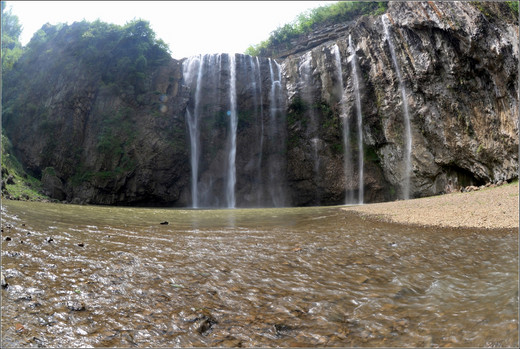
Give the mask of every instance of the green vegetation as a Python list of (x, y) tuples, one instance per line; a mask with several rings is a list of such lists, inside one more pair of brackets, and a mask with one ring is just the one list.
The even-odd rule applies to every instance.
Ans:
[[(97, 149), (99, 153), (104, 155), (105, 161), (111, 164), (116, 163), (121, 164), (112, 171), (105, 171), (93, 174), (94, 176), (103, 179), (114, 178), (135, 168), (135, 162), (129, 154), (133, 142), (136, 136), (136, 131), (131, 120), (132, 120), (134, 112), (131, 108), (126, 107), (118, 109), (114, 114), (107, 114), (104, 118), (101, 131), (98, 138)], [(78, 172), (75, 180), (83, 180), (90, 178), (90, 174), (86, 176)]]
[[(14, 107), (7, 111), (21, 115), (31, 114), (31, 110), (19, 110), (19, 108), (28, 109), (25, 105), (34, 101), (26, 100), (26, 96), (41, 96), (43, 91), (48, 90), (47, 85), (59, 85), (58, 79), (72, 81), (87, 77), (94, 84), (93, 88), (108, 88), (114, 93), (125, 96), (125, 102), (141, 105), (146, 101), (142, 94), (149, 90), (150, 83), (146, 77), (159, 66), (171, 59), (168, 47), (162, 40), (157, 39), (148, 22), (143, 20), (134, 20), (123, 26), (105, 23), (98, 20), (93, 22), (76, 22), (70, 25), (64, 24), (51, 25), (47, 24), (37, 31), (24, 49), (18, 61), (19, 66), (4, 76), (4, 89), (9, 93), (3, 98), (9, 101), (7, 107)], [(12, 113), (7, 113), (6, 119), (10, 119)], [(18, 99), (24, 98), (23, 102)]]
[(369, 146), (365, 145), (364, 150), (364, 160), (367, 162), (379, 162), (379, 157), (377, 154), (376, 150), (371, 146)]
[[(135, 164), (130, 155), (135, 139), (135, 111), (142, 109), (159, 107), (150, 101), (157, 99), (150, 96), (151, 73), (171, 59), (168, 47), (162, 40), (156, 39), (148, 21), (134, 20), (122, 26), (96, 21), (92, 22), (82, 21), (71, 24), (43, 25), (23, 49), (17, 44), (20, 27), (16, 18), (11, 18), (9, 13), (5, 13), (2, 2), (2, 64), (9, 63), (8, 69), (3, 65), (3, 124), (4, 136), (22, 138), (29, 126), (44, 145), (41, 160), (42, 166), (55, 167), (57, 172), (64, 176), (72, 175), (71, 180), (76, 184), (95, 179), (118, 175), (133, 170)], [(96, 149), (104, 159), (106, 171), (98, 175), (81, 163), (82, 147), (80, 140), (81, 128), (76, 126), (77, 120), (87, 112), (95, 93), (117, 96), (122, 102), (118, 109), (102, 117)], [(54, 99), (55, 94), (63, 92), (76, 91), (65, 98), (66, 104), (61, 106), (51, 105), (41, 102)], [(20, 55), (15, 65), (13, 60), (6, 61), (4, 57), (12, 57), (5, 53), (20, 48)], [(11, 149), (2, 148), (5, 158), (14, 158)], [(70, 148), (59, 147), (60, 142), (70, 144)], [(60, 166), (56, 165), (57, 156), (64, 160)]]
[(302, 118), (302, 117), (309, 108), (305, 101), (298, 95), (291, 102), (288, 108), (287, 119), (287, 121), (288, 125), (292, 125), (299, 121), (305, 122), (304, 127), (306, 123), (306, 119)]
[(1, 23), (1, 32), (2, 30), (1, 40), (2, 71), (4, 73), (12, 69), (13, 66), (22, 54), (23, 50), (19, 38), (23, 27), (19, 23), (18, 16), (12, 15), (11, 10), (5, 11), (6, 3), (2, 0), (1, 5), (2, 18)]
[(484, 15), (490, 20), (508, 21), (512, 20), (517, 21), (518, 17), (519, 5), (519, 1), (509, 1), (503, 2), (505, 9), (498, 13), (489, 5), (493, 2), (476, 1), (472, 1), (469, 3), (476, 8)]
[[(14, 155), (12, 145), (5, 133), (2, 127), (1, 142), (1, 166), (2, 188), (2, 195), (8, 197), (15, 199), (30, 200), (38, 200), (48, 198), (41, 193), (41, 183), (35, 178), (27, 174), (20, 163)], [(1, 38), (2, 75), (12, 71), (14, 65), (22, 55), (23, 51), (19, 38), (22, 30), (18, 17), (12, 14), (10, 10), (6, 12), (6, 3), (2, 0), (1, 5), (2, 20), (1, 21), (1, 29), (2, 33)], [(29, 103), (27, 103), (23, 106), (30, 109), (35, 107)]]
[(290, 41), (310, 32), (320, 26), (329, 25), (353, 20), (357, 17), (364, 15), (378, 15), (384, 13), (387, 8), (387, 2), (347, 2), (341, 1), (336, 3), (319, 7), (308, 11), (299, 15), (293, 22), (280, 27), (273, 31), (268, 39), (257, 45), (253, 45), (246, 49), (245, 53), (254, 56), (267, 56), (274, 53), (273, 50), (288, 49), (292, 46)]
[(19, 200), (37, 200), (48, 199), (48, 197), (42, 194), (42, 186), (40, 181), (26, 173), (18, 160), (14, 157), (11, 143), (2, 130), (1, 141), (1, 169), (2, 179), (2, 196), (8, 197)]
[(514, 14), (514, 15), (518, 17), (519, 11), (519, 1), (507, 1), (506, 3), (512, 11)]

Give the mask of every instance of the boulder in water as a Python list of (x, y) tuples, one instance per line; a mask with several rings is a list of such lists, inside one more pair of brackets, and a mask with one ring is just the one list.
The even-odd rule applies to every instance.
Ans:
[(3, 288), (7, 288), (8, 284), (6, 281), (5, 277), (3, 276), (3, 272), (1, 275), (1, 287)]

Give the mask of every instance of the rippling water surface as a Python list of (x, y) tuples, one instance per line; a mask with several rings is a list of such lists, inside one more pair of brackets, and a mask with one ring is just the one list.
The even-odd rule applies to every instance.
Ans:
[(46, 346), (51, 347), (139, 347), (240, 346), (313, 347), (317, 346), (416, 347), (426, 346), (511, 347), (518, 345), (518, 235), (514, 232), (451, 232), (368, 223), (336, 207), (275, 209), (199, 210), (118, 208), (4, 201), (2, 207), (2, 269), (9, 286), (2, 290), (2, 347)]

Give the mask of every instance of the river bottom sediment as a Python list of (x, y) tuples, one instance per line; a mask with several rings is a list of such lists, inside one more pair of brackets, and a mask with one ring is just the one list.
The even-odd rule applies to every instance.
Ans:
[(194, 210), (104, 207), (4, 201), (2, 205), (2, 271), (9, 285), (2, 293), (2, 347), (158, 347), (251, 346), (274, 347), (356, 346), (375, 347), (408, 346), (513, 347), (518, 345), (518, 236), (513, 232), (481, 232), (422, 229), (367, 222), (336, 207), (217, 210)]

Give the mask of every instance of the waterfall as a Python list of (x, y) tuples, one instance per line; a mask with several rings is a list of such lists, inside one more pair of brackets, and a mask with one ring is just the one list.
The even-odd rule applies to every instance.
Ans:
[(229, 54), (230, 74), (230, 83), (229, 81), (230, 89), (229, 93), (230, 95), (230, 111), (228, 112), (230, 129), (230, 148), (228, 158), (228, 164), (227, 187), (226, 193), (228, 208), (235, 208), (236, 201), (235, 196), (236, 174), (236, 143), (238, 119), (237, 113), (236, 88), (236, 58), (234, 54)]
[(384, 27), (385, 37), (389, 45), (390, 50), (395, 70), (398, 78), (402, 101), (405, 129), (405, 145), (404, 168), (403, 198), (406, 200), (410, 198), (410, 186), (411, 164), (412, 138), (411, 132), (410, 119), (408, 109), (407, 97), (404, 84), (402, 78), (393, 43), (390, 35), (388, 22), (389, 22), (388, 16), (386, 14), (382, 16), (382, 22)]
[(199, 152), (200, 133), (199, 129), (200, 109), (200, 89), (203, 73), (203, 63), (204, 57), (201, 54), (197, 57), (192, 57), (186, 60), (183, 64), (183, 75), (188, 84), (192, 86), (194, 77), (197, 77), (195, 89), (194, 104), (194, 110), (192, 114), (187, 108), (186, 112), (186, 117), (188, 124), (190, 139), (190, 153), (191, 175), (191, 184), (192, 206), (194, 208), (198, 208), (198, 178)]
[(359, 181), (358, 200), (358, 204), (363, 204), (364, 198), (364, 157), (362, 123), (362, 117), (361, 102), (359, 88), (359, 78), (357, 68), (357, 57), (356, 53), (355, 48), (352, 43), (351, 37), (349, 34), (349, 49), (351, 53), (352, 76), (354, 84), (354, 89), (356, 106), (357, 116), (358, 144), (358, 161)]
[[(269, 63), (271, 86), (269, 98), (270, 104), (270, 119), (268, 133), (272, 153), (270, 157), (268, 165), (269, 175), (269, 191), (272, 203), (276, 207), (284, 206), (285, 202), (282, 174), (280, 167), (280, 162), (278, 159), (280, 152), (284, 145), (284, 141), (278, 125), (280, 123), (277, 119), (282, 109), (282, 104), (281, 100), (282, 96), (281, 73), (281, 66), (274, 60), (269, 57)], [(277, 72), (275, 78), (275, 72), (273, 68), (273, 62)]]
[(255, 181), (256, 187), (253, 187), (256, 192), (256, 205), (261, 207), (262, 203), (263, 186), (262, 179), (262, 164), (264, 137), (263, 107), (262, 98), (262, 84), (260, 66), (258, 57), (254, 60), (252, 56), (247, 56), (252, 74), (250, 74), (250, 83), (252, 88), (253, 94), (254, 113), (256, 122), (256, 131), (258, 144), (255, 167), (256, 168)]
[(342, 69), (341, 58), (338, 45), (334, 45), (334, 53), (336, 69), (336, 78), (337, 78), (341, 93), (340, 110), (343, 129), (343, 143), (344, 157), (343, 161), (345, 180), (345, 204), (352, 204), (354, 200), (353, 197), (353, 191), (348, 188), (353, 179), (353, 167), (351, 155), (350, 138), (350, 129), (347, 115), (346, 114), (345, 99), (343, 83)]
[(300, 65), (299, 72), (303, 83), (302, 90), (302, 96), (304, 100), (309, 107), (308, 108), (310, 122), (307, 131), (308, 136), (311, 141), (313, 165), (314, 180), (316, 187), (316, 200), (318, 204), (321, 202), (320, 195), (320, 158), (318, 153), (320, 141), (319, 137), (318, 122), (315, 111), (315, 105), (312, 76), (312, 69), (311, 65), (312, 57), (312, 53), (310, 52), (304, 56), (304, 62)]
[[(245, 206), (270, 206), (279, 207), (285, 205), (286, 135), (284, 92), (282, 88), (282, 68), (275, 60), (236, 54), (208, 54), (187, 58), (183, 63), (183, 75), (184, 83), (190, 91), (189, 101), (186, 107), (185, 117), (190, 140), (191, 196), (193, 208), (212, 207), (236, 208), (238, 202)], [(245, 134), (238, 134), (239, 112), (243, 113), (244, 124), (248, 126)], [(238, 188), (243, 179), (244, 186)]]

